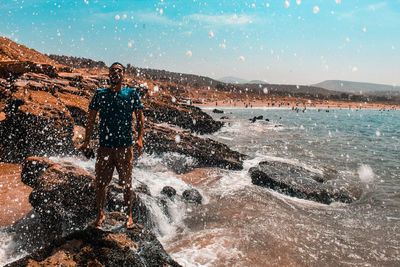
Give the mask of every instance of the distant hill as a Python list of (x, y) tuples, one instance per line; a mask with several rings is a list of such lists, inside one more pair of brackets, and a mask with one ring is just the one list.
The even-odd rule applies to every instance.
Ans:
[(396, 94), (400, 94), (400, 86), (395, 86), (380, 84), (369, 83), (357, 82), (337, 80), (329, 80), (313, 85), (315, 86), (330, 90), (339, 91), (348, 93), (361, 94), (368, 94), (387, 93), (392, 92)]
[(37, 51), (29, 48), (23, 45), (17, 43), (7, 38), (0, 36), (0, 61), (27, 61), (45, 63), (53, 65), (56, 63), (48, 57)]
[(97, 61), (90, 59), (78, 57), (68, 56), (63, 56), (50, 54), (49, 57), (53, 60), (58, 62), (61, 64), (69, 66), (75, 68), (91, 68), (98, 69), (107, 68), (106, 64), (102, 61)]
[[(367, 101), (367, 98), (362, 96), (350, 96), (342, 90), (326, 89), (319, 85), (300, 85), (278, 84), (269, 84), (263, 81), (254, 80), (250, 81), (234, 77), (226, 77), (219, 80), (215, 80), (208, 77), (191, 74), (187, 74), (155, 69), (141, 68), (127, 64), (126, 69), (127, 73), (133, 74), (156, 81), (171, 82), (184, 86), (189, 86), (195, 88), (201, 88), (208, 87), (214, 90), (229, 92), (248, 92), (262, 95), (266, 94), (285, 96), (290, 96), (308, 98), (315, 98), (347, 99)], [(101, 61), (94, 61), (89, 59), (50, 55), (51, 57), (61, 63), (76, 67), (88, 67), (92, 66), (99, 67), (106, 65)], [(371, 98), (379, 97), (383, 101), (389, 97), (394, 96), (398, 99), (400, 95), (392, 94), (387, 94), (383, 92), (379, 94), (370, 94)], [(240, 81), (246, 83), (234, 83)], [(65, 62), (68, 60), (72, 60), (72, 62)], [(75, 63), (74, 62), (75, 59), (79, 59)]]
[(249, 83), (249, 81), (247, 80), (236, 77), (230, 76), (226, 76), (228, 77), (223, 77), (218, 79), (218, 81), (226, 83), (236, 84), (240, 84)]
[(245, 83), (248, 84), (263, 84), (267, 85), (268, 83), (266, 81), (256, 80), (252, 80), (250, 81)]

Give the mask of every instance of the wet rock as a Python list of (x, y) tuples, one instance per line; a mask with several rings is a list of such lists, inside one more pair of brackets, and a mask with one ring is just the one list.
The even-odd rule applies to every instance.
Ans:
[(176, 195), (176, 191), (173, 187), (169, 186), (166, 186), (162, 189), (161, 194), (166, 196), (170, 198), (174, 197)]
[(50, 245), (18, 260), (7, 265), (8, 267), (33, 266), (175, 266), (181, 266), (169, 256), (154, 235), (148, 230), (137, 228), (128, 231), (124, 226), (125, 218), (123, 214), (119, 213), (112, 213), (104, 222), (102, 229), (98, 229), (90, 227), (83, 230), (74, 232), (62, 238), (56, 240)]
[[(96, 214), (94, 175), (88, 173), (84, 170), (68, 162), (55, 162), (45, 158), (30, 157), (24, 162), (21, 176), (24, 183), (34, 188), (29, 197), (29, 201), (45, 226), (55, 231), (59, 231), (62, 229), (67, 232), (76, 227), (80, 228), (87, 224)], [(125, 207), (121, 187), (115, 184), (111, 184), (108, 189), (108, 194), (106, 206), (109, 212), (116, 211), (120, 211)], [(133, 213), (136, 220), (147, 226), (153, 225), (147, 208), (142, 201), (138, 194), (133, 203)]]
[(230, 118), (226, 116), (223, 116), (220, 118), (221, 120), (228, 119)]
[(203, 198), (199, 191), (197, 189), (191, 188), (193, 189), (188, 189), (183, 192), (182, 195), (183, 199), (190, 203), (201, 204), (202, 202), (202, 198)]
[(261, 115), (259, 116), (255, 116), (251, 119), (249, 119), (250, 121), (254, 123), (256, 120), (262, 120), (263, 118), (263, 116)]
[(232, 150), (227, 146), (208, 138), (204, 139), (193, 135), (181, 132), (177, 134), (176, 130), (147, 122), (145, 128), (144, 148), (147, 153), (154, 153), (175, 152), (195, 158), (197, 162), (195, 167), (218, 167), (239, 170), (243, 168), (243, 161), (245, 155)]
[[(143, 186), (134, 189), (135, 193), (135, 198), (132, 206), (133, 216), (134, 220), (143, 225), (148, 229), (152, 229), (155, 224), (151, 219), (150, 212), (140, 196), (139, 193), (144, 193)], [(111, 184), (108, 186), (106, 206), (106, 210), (111, 211), (115, 211), (126, 212), (126, 208), (124, 199), (123, 194), (123, 190), (121, 186), (115, 184)], [(146, 195), (149, 195), (149, 192), (145, 192)]]
[(151, 196), (150, 190), (148, 186), (146, 184), (142, 183), (140, 183), (140, 184), (136, 186), (134, 190), (135, 190), (135, 192), (144, 194), (150, 196)]
[(213, 111), (211, 112), (216, 113), (224, 113), (224, 111), (223, 110), (213, 109)]
[(50, 93), (43, 91), (27, 90), (23, 88), (18, 88), (8, 99), (4, 110), (7, 118), (1, 122), (2, 133), (1, 131), (0, 146), (7, 152), (0, 156), (1, 160), (20, 161), (28, 156), (40, 156), (50, 154), (56, 154), (74, 151), (72, 139), (74, 134), (74, 122), (66, 106)]
[(350, 203), (360, 198), (361, 194), (362, 193), (349, 185), (345, 186), (337, 186), (329, 180), (333, 177), (325, 177), (319, 174), (310, 171), (301, 167), (282, 162), (266, 162), (260, 162), (257, 167), (250, 168), (249, 173), (252, 179), (252, 184), (270, 188), (284, 194), (304, 199), (320, 202), (325, 204), (329, 204), (332, 202), (339, 202)]
[(189, 105), (179, 104), (165, 101), (167, 100), (162, 101), (148, 100), (146, 103), (144, 111), (144, 115), (152, 121), (156, 123), (161, 123), (166, 122), (186, 129), (190, 129), (193, 133), (194, 132), (201, 134), (213, 133), (219, 130), (223, 125), (224, 123), (213, 120), (211, 116), (202, 111), (197, 107)]
[(186, 173), (192, 170), (196, 167), (197, 163), (197, 160), (191, 157), (178, 153), (166, 152), (168, 153), (164, 153), (163, 163), (171, 170), (178, 174), (181, 174)]

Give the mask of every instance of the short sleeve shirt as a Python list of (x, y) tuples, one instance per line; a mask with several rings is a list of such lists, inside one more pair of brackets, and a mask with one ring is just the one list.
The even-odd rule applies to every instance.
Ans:
[(89, 109), (99, 111), (100, 123), (100, 134), (99, 143), (100, 147), (128, 147), (133, 145), (132, 134), (132, 122), (133, 118), (132, 113), (139, 109), (144, 109), (136, 89), (132, 88), (122, 88), (122, 90), (118, 92), (114, 92), (107, 88), (100, 88), (95, 93), (89, 105)]

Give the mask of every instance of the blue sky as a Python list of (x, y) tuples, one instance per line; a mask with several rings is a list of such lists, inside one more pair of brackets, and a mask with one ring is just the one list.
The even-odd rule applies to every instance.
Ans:
[(137, 1), (121, 0), (98, 1), (94, 0), (0, 0), (0, 34), (41, 52), (86, 57), (111, 63), (116, 61), (137, 66), (203, 75), (215, 78), (234, 76), (250, 80), (258, 79), (273, 83), (296, 84), (311, 84), (330, 79), (337, 79), (400, 85), (400, 0), (381, 1), (363, 0), (278, 0), (262, 1), (258, 0), (240, 1), (231, 0), (211, 1), (187, 0), (171, 1), (167, 0), (159, 1), (141, 0)]

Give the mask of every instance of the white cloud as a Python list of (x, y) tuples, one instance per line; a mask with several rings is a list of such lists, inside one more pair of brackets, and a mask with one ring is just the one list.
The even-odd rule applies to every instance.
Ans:
[(136, 16), (140, 22), (152, 23), (157, 24), (161, 24), (169, 26), (177, 26), (181, 25), (181, 22), (176, 21), (169, 19), (164, 15), (164, 16), (159, 15), (156, 13), (141, 13), (137, 15)]
[(368, 10), (373, 11), (375, 11), (379, 9), (383, 8), (387, 6), (387, 3), (385, 2), (380, 2), (378, 3), (369, 5), (368, 8)]
[(187, 17), (190, 20), (199, 21), (203, 23), (209, 24), (217, 26), (234, 25), (241, 25), (251, 23), (254, 21), (251, 16), (245, 15), (239, 15), (235, 14), (227, 15), (211, 15), (197, 14), (193, 14)]

